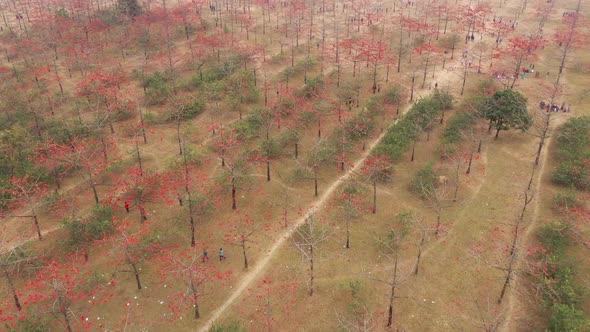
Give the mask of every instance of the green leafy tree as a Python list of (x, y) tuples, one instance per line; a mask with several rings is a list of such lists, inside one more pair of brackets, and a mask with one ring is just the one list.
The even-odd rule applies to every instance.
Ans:
[(142, 11), (142, 9), (138, 1), (139, 0), (118, 0), (118, 4), (120, 12), (123, 14), (130, 17), (135, 17), (140, 15)]
[(533, 122), (531, 115), (527, 112), (527, 99), (520, 93), (511, 89), (507, 89), (502, 91), (498, 91), (482, 104), (484, 117), (490, 121), (490, 129), (495, 126), (496, 132), (495, 138), (497, 140), (500, 130), (519, 129), (524, 132), (529, 129)]

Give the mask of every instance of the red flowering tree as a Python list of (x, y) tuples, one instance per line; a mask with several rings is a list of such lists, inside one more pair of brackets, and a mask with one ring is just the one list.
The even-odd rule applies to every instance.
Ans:
[(120, 73), (109, 73), (101, 70), (97, 70), (88, 74), (84, 80), (77, 84), (77, 95), (85, 98), (87, 109), (91, 112), (93, 117), (92, 124), (102, 137), (101, 130), (108, 125), (112, 134), (114, 132), (113, 124), (121, 115), (121, 113), (127, 111), (130, 106), (130, 102), (124, 98), (121, 89), (121, 85), (126, 82), (125, 77)]
[(147, 259), (160, 252), (161, 248), (159, 237), (154, 235), (148, 228), (149, 223), (145, 222), (138, 227), (134, 227), (130, 221), (125, 219), (120, 220), (112, 219), (115, 226), (115, 231), (113, 236), (103, 242), (113, 244), (114, 248), (112, 254), (115, 261), (116, 268), (114, 273), (125, 272), (132, 273), (135, 279), (138, 290), (142, 290), (142, 284), (140, 276), (141, 268)]
[(56, 160), (63, 164), (66, 170), (75, 169), (79, 169), (81, 177), (92, 190), (96, 205), (100, 203), (97, 189), (101, 176), (106, 173), (107, 169), (111, 164), (113, 157), (110, 161), (106, 157), (110, 152), (114, 151), (114, 144), (108, 140), (101, 140), (85, 139), (78, 137), (74, 137), (70, 142), (64, 143), (55, 143), (48, 147)]
[(255, 287), (248, 289), (249, 293), (247, 298), (243, 301), (247, 301), (248, 305), (240, 306), (240, 312), (248, 319), (251, 324), (257, 326), (252, 329), (264, 331), (272, 331), (279, 326), (279, 312), (281, 317), (287, 317), (296, 303), (296, 296), (299, 290), (299, 284), (294, 282), (276, 282), (270, 279), (266, 278), (260, 281)]
[(159, 194), (159, 188), (161, 184), (161, 180), (160, 175), (144, 172), (139, 168), (135, 167), (131, 167), (117, 180), (114, 188), (106, 199), (114, 206), (118, 206), (122, 202), (119, 196), (123, 197), (124, 205), (127, 210), (131, 206), (135, 206), (139, 210), (140, 216), (140, 222), (144, 222), (147, 218), (145, 204), (156, 201)]
[(522, 66), (532, 59), (536, 59), (538, 56), (536, 52), (545, 46), (546, 40), (540, 37), (530, 37), (518, 36), (509, 39), (509, 43), (503, 48), (498, 50), (498, 52), (493, 57), (500, 58), (506, 57), (512, 65), (512, 70), (513, 74), (512, 81), (509, 88), (513, 88), (518, 78), (519, 78)]
[[(240, 248), (242, 252), (244, 261), (244, 268), (247, 269), (249, 268), (247, 251), (250, 245), (256, 242), (255, 240), (258, 235), (261, 228), (248, 213), (237, 210), (235, 213), (236, 218), (230, 221), (225, 225), (224, 225), (227, 230), (224, 241), (228, 244)], [(267, 225), (265, 229), (269, 229)]]
[(75, 257), (69, 257), (68, 263), (60, 263), (53, 261), (46, 263), (40, 270), (33, 281), (26, 284), (29, 293), (23, 305), (34, 307), (36, 313), (44, 313), (54, 321), (56, 325), (61, 326), (68, 331), (91, 329), (93, 325), (85, 316), (78, 311), (86, 303), (95, 304), (104, 302), (110, 297), (106, 296), (98, 296), (104, 289), (93, 283), (89, 277), (92, 271), (84, 268), (84, 264)]
[(178, 253), (168, 250), (161, 254), (155, 262), (162, 283), (176, 285), (182, 282), (182, 288), (170, 297), (171, 301), (168, 305), (174, 317), (181, 316), (184, 311), (188, 310), (192, 310), (194, 319), (199, 319), (201, 315), (201, 298), (207, 294), (208, 285), (231, 278), (231, 271), (223, 272), (217, 270), (213, 264), (206, 264), (201, 255), (193, 248), (187, 248)]
[(39, 177), (36, 178), (26, 175), (23, 177), (11, 177), (9, 188), (3, 190), (2, 194), (8, 197), (10, 201), (8, 205), (10, 210), (20, 210), (24, 208), (31, 210), (30, 214), (20, 215), (16, 215), (16, 217), (21, 217), (32, 218), (34, 223), (35, 229), (40, 241), (42, 236), (37, 214), (37, 210), (43, 203), (43, 199), (47, 193), (47, 185), (39, 180)]
[(428, 67), (432, 62), (436, 67), (436, 61), (442, 53), (440, 49), (432, 44), (425, 43), (415, 48), (414, 49), (414, 53), (420, 56), (424, 65), (423, 80), (421, 88), (425, 88), (425, 83), (426, 77), (428, 73)]

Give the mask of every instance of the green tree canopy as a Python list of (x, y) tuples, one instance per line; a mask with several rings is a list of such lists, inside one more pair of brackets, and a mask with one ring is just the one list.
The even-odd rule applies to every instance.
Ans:
[(533, 120), (527, 109), (527, 100), (521, 93), (510, 89), (506, 89), (495, 93), (482, 103), (482, 112), (485, 118), (490, 120), (490, 125), (495, 127), (496, 131), (496, 134), (495, 138), (497, 138), (501, 130), (518, 129), (525, 131), (532, 125)]
[(140, 15), (142, 10), (140, 5), (137, 0), (119, 0), (118, 2), (119, 10), (125, 15), (131, 17), (135, 17)]

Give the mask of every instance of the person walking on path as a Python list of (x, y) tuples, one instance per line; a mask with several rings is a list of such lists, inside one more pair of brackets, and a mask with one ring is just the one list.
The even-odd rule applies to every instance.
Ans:
[(225, 255), (224, 254), (224, 249), (222, 248), (220, 248), (219, 253), (219, 260), (221, 261), (226, 259)]
[(207, 249), (204, 249), (202, 257), (202, 263), (210, 262), (209, 261), (208, 253)]

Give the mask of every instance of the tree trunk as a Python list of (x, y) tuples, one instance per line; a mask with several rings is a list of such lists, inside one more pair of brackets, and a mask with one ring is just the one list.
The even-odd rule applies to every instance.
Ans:
[(411, 160), (412, 162), (414, 161), (415, 153), (416, 140), (414, 140), (412, 148)]
[(10, 290), (13, 296), (14, 301), (15, 305), (17, 308), (17, 310), (21, 311), (22, 309), (16, 289), (13, 283), (12, 279), (9, 274), (7, 270), (4, 270), (4, 275), (6, 279)]
[(40, 227), (37, 216), (33, 209), (33, 219), (35, 227), (38, 237), (39, 240), (42, 240), (42, 236), (41, 232)]
[(376, 182), (374, 179), (373, 184), (373, 200), (372, 213), (375, 214), (376, 214), (376, 207), (377, 205), (376, 200), (377, 196), (376, 187)]
[(177, 125), (177, 139), (179, 146), (179, 155), (183, 155), (182, 140), (181, 141), (180, 128), (180, 120), (178, 120)]
[(244, 262), (244, 268), (247, 269), (248, 269), (248, 261), (247, 257), (246, 248), (245, 240), (242, 240), (242, 241), (241, 245), (243, 254)]
[(197, 291), (193, 290), (193, 295), (194, 313), (194, 319), (199, 319), (200, 317), (200, 313), (198, 301), (198, 297), (196, 292)]
[(191, 231), (191, 247), (193, 247), (194, 248), (196, 244), (195, 233), (195, 221), (193, 216), (192, 213), (191, 213), (189, 221), (190, 221)]
[(59, 310), (62, 315), (64, 319), (67, 331), (69, 332), (73, 332), (70, 320), (68, 316), (68, 307), (63, 307)]
[(394, 303), (396, 286), (397, 280), (397, 275), (398, 257), (396, 252), (395, 259), (394, 270), (393, 275), (393, 279), (391, 284), (391, 288), (389, 300), (388, 314), (387, 325), (386, 325), (388, 328), (392, 326), (393, 320), (393, 307)]
[(414, 275), (417, 276), (419, 271), (419, 265), (421, 257), (422, 252), (422, 248), (425, 240), (425, 236), (424, 233), (421, 239), (418, 247), (418, 251), (416, 263), (414, 271)]
[(131, 264), (133, 269), (134, 275), (135, 277), (138, 290), (141, 290), (142, 288), (141, 282), (140, 279), (139, 272), (136, 265), (135, 264)]
[(232, 183), (232, 209), (235, 210), (237, 209), (236, 198), (236, 191), (235, 184)]
[(298, 159), (298, 143), (295, 143), (295, 159)]
[(92, 181), (91, 186), (91, 190), (92, 188), (94, 199), (97, 206), (100, 202), (96, 188), (95, 184)]
[(497, 137), (498, 139), (499, 133), (501, 130), (499, 126), (497, 127), (497, 131), (494, 138), (496, 141)]
[(426, 80), (428, 64), (430, 59), (428, 58), (427, 57), (425, 64), (423, 75), (423, 80), (421, 88), (424, 89), (425, 85), (425, 80)]
[(317, 170), (314, 170), (314, 196), (318, 196), (318, 181)]
[(267, 181), (271, 181), (270, 168), (270, 160), (267, 159), (266, 162), (267, 179)]
[(466, 173), (466, 174), (470, 174), (472, 164), (473, 156), (473, 152), (471, 152), (470, 155), (469, 159), (468, 166)]
[(350, 248), (350, 220), (347, 219), (346, 222), (346, 243), (345, 248), (348, 249)]
[(415, 76), (412, 76), (411, 83), (412, 81), (411, 88), (410, 101), (413, 101), (414, 94), (414, 90)]
[(513, 260), (511, 259), (507, 273), (501, 292), (498, 300), (498, 304), (501, 304), (503, 300), (503, 298), (508, 287), (512, 276), (512, 264)]
[(143, 176), (143, 168), (142, 161), (138, 144), (137, 140), (135, 143), (137, 159), (139, 168), (140, 170), (140, 175)]
[(435, 229), (435, 236), (438, 236), (439, 235), (441, 222), (440, 221), (441, 217), (439, 212), (437, 215), (437, 221)]
[(464, 93), (464, 91), (466, 83), (467, 70), (465, 69), (464, 73), (463, 74), (462, 86), (461, 90), (460, 95), (463, 95)]
[(314, 272), (314, 256), (313, 245), (310, 245), (310, 276), (310, 283), (309, 296), (312, 296), (314, 291), (314, 277), (315, 279)]

